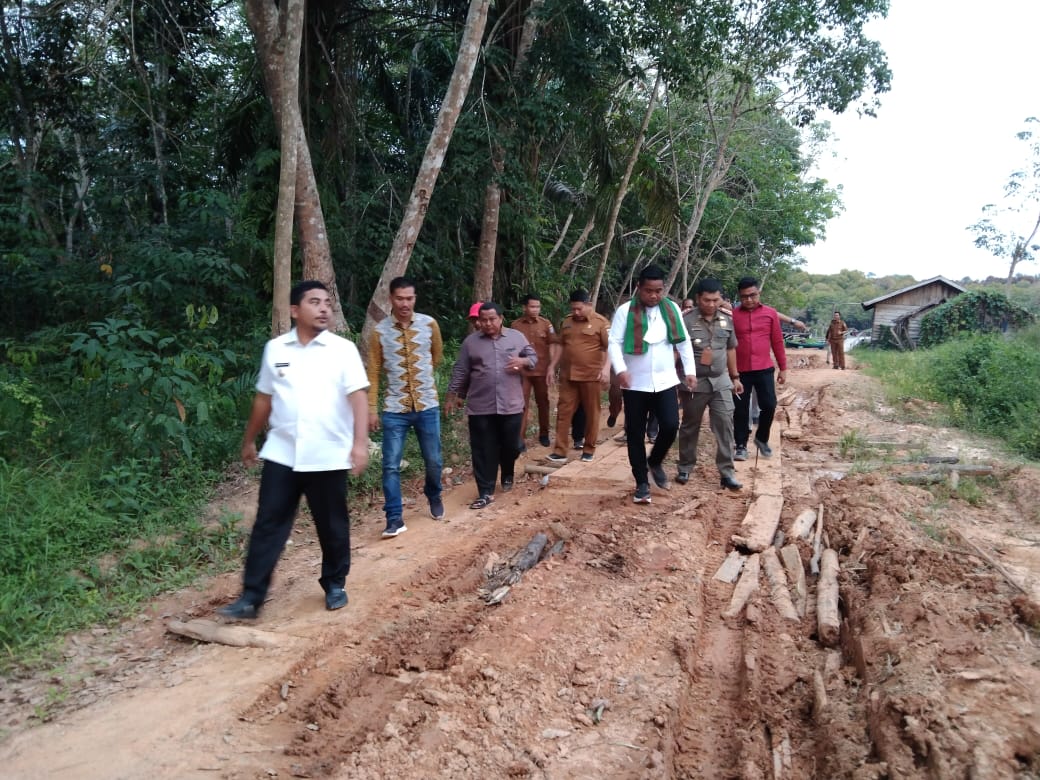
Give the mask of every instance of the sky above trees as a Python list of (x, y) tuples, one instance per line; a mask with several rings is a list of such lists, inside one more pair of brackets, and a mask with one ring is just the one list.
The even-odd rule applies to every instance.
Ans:
[[(892, 91), (882, 96), (877, 118), (858, 118), (852, 113), (831, 120), (836, 139), (830, 146), (834, 156), (822, 155), (816, 172), (833, 186), (841, 185), (846, 211), (827, 225), (827, 239), (802, 251), (808, 272), (826, 274), (849, 268), (877, 274), (909, 273), (920, 279), (941, 275), (954, 279), (983, 277), (1007, 271), (1007, 264), (976, 248), (969, 227), (980, 219), (984, 205), (1001, 201), (1010, 172), (1027, 163), (1027, 146), (1015, 137), (1030, 116), (1040, 116), (1040, 94), (1031, 86), (1036, 70), (1036, 35), (1040, 25), (1040, 3), (1017, 0), (993, 0), (984, 4), (949, 5), (938, 0), (893, 0), (888, 17), (870, 23), (866, 31), (884, 46), (893, 72)], [(1027, 212), (1004, 227), (1028, 232), (1032, 224)], [(1021, 273), (1036, 274), (1040, 265), (1034, 261), (1018, 268)]]

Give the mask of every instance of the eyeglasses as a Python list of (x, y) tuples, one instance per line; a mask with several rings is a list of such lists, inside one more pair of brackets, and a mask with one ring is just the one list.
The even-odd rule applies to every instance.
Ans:
[(738, 297), (742, 300), (748, 300), (755, 299), (759, 297), (758, 291), (753, 293), (739, 294)]

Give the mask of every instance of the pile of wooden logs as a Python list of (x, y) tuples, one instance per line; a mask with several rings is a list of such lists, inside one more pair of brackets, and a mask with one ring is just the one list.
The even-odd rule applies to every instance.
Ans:
[[(758, 590), (760, 570), (764, 569), (769, 588), (770, 600), (784, 620), (800, 622), (807, 612), (808, 590), (804, 565), (798, 545), (800, 541), (811, 547), (810, 570), (816, 577), (816, 614), (819, 642), (832, 648), (838, 644), (840, 633), (838, 581), (839, 563), (836, 551), (829, 548), (824, 530), (824, 509), (822, 505), (817, 510), (807, 509), (796, 517), (785, 534), (778, 530), (783, 500), (777, 496), (761, 495), (752, 503), (738, 532), (731, 538), (735, 546), (714, 576), (715, 580), (736, 584), (724, 617), (735, 618), (739, 616), (750, 598)], [(784, 545), (784, 538), (792, 540)]]

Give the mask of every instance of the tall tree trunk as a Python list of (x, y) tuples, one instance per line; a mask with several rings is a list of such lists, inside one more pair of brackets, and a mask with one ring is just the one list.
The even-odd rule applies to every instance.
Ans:
[(285, 11), (285, 46), (280, 89), (281, 105), (280, 142), (281, 154), (275, 240), (273, 284), (272, 336), (277, 336), (288, 331), (291, 326), (289, 299), (292, 268), (293, 222), (295, 200), (299, 138), (297, 129), (300, 125), (299, 88), (300, 53), (302, 36), (305, 0), (287, 0)]
[(700, 185), (697, 189), (697, 201), (685, 229), (685, 233), (680, 242), (674, 263), (665, 284), (666, 293), (671, 289), (679, 269), (687, 265), (692, 244), (698, 232), (710, 197), (724, 180), (733, 162), (733, 155), (728, 152), (728, 146), (736, 125), (744, 99), (747, 95), (748, 89), (746, 85), (742, 85), (733, 97), (726, 123), (719, 132), (714, 115), (711, 111), (710, 100), (707, 104), (709, 120), (715, 132), (715, 149), (710, 170), (705, 176), (703, 169), (699, 177)]
[[(341, 304), (325, 222), (309, 147), (298, 111), (294, 117), (296, 139), (295, 224), (298, 232), (303, 261), (303, 277), (321, 281), (329, 288), (333, 302), (333, 320), (329, 328), (342, 333), (347, 327)], [(256, 41), (256, 49), (261, 66), (266, 90), (278, 127), (282, 126), (281, 106), (282, 52), (283, 46), (278, 5), (270, 0), (245, 0), (246, 19)]]
[(22, 198), (27, 207), (22, 212), (28, 214), (30, 210), (38, 228), (47, 236), (49, 244), (56, 248), (60, 246), (58, 235), (48, 215), (48, 208), (34, 184), (33, 179), (43, 134), (39, 127), (22, 87), (22, 71), (19, 53), (15, 51), (14, 37), (8, 28), (7, 19), (4, 9), (4, 3), (0, 2), (0, 39), (8, 65), (7, 72), (13, 76), (9, 82), (14, 99), (10, 132), (10, 137), (18, 172), (22, 180)]
[(486, 186), (485, 191), (482, 226), (477, 259), (474, 270), (473, 294), (475, 299), (481, 301), (490, 301), (493, 297), (493, 283), (496, 260), (502, 192), (497, 177), (502, 173), (504, 166), (503, 160), (504, 150), (497, 145), (493, 155), (493, 171), (492, 178)]
[[(474, 298), (482, 301), (491, 300), (497, 252), (502, 198), (501, 186), (498, 179), (504, 168), (504, 149), (496, 143), (492, 151), (492, 174), (485, 190), (482, 230), (474, 273)], [(521, 32), (518, 37), (507, 32), (507, 39), (513, 42), (513, 64), (510, 75), (514, 80), (519, 77), (535, 38), (540, 21), (534, 12), (543, 4), (545, 0), (531, 0), (526, 5), (521, 2), (511, 7), (510, 17), (523, 19)], [(499, 133), (508, 132), (505, 128), (499, 127)]]
[(606, 237), (604, 242), (600, 261), (590, 298), (593, 305), (596, 303), (612, 244), (621, 207), (624, 199), (627, 194), (632, 173), (641, 151), (647, 130), (655, 107), (657, 95), (662, 79), (659, 70), (655, 82), (639, 132), (634, 142), (633, 148), (613, 203), (606, 227)]
[(1006, 287), (1010, 287), (1012, 283), (1015, 269), (1019, 262), (1027, 258), (1029, 249), (1040, 230), (1040, 216), (1038, 219), (1029, 237), (1017, 244), (1012, 253), (1008, 276), (1005, 285)]
[(374, 326), (386, 317), (389, 306), (389, 281), (405, 273), (418, 236), (457, 121), (470, 86), (486, 24), (490, 0), (471, 0), (453, 73), (409, 198), (402, 221), (367, 310), (360, 347), (364, 349)]

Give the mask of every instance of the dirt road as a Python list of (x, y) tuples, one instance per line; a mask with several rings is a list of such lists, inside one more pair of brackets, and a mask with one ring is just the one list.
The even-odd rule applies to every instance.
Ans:
[[(381, 518), (371, 513), (357, 526), (349, 608), (327, 614), (316, 581), (320, 555), (307, 521), (300, 522), (257, 630), (274, 646), (242, 648), (188, 641), (165, 632), (169, 619), (212, 618), (214, 608), (237, 594), (237, 575), (172, 595), (127, 627), (70, 637), (62, 685), (41, 677), (6, 681), (0, 699), (0, 775), (18, 778), (500, 778), (941, 778), (1040, 777), (1040, 475), (1035, 468), (1007, 463), (960, 434), (905, 423), (861, 372), (824, 369), (821, 353), (797, 357), (773, 439), (776, 457), (739, 464), (740, 495), (718, 489), (711, 434), (702, 435), (700, 462), (689, 485), (654, 491), (652, 505), (634, 506), (624, 449), (605, 428), (593, 463), (570, 463), (542, 485), (534, 476), (479, 513), (465, 508), (474, 490), (469, 479), (447, 493), (448, 521), (425, 520), (422, 498), (406, 517), (410, 531), (393, 541), (380, 540)], [(783, 544), (794, 544), (808, 581), (804, 616), (781, 617), (764, 572), (746, 607), (726, 618), (735, 585), (714, 578), (756, 497), (780, 496)], [(840, 566), (840, 643), (828, 649), (818, 628), (812, 539), (791, 538), (790, 525), (803, 511), (823, 509), (821, 544), (836, 550)], [(508, 560), (540, 531), (563, 550), (537, 564), (494, 606), (477, 595), (498, 563)], [(945, 456), (992, 467), (995, 476), (927, 486), (903, 485), (897, 476), (940, 468), (920, 464), (922, 456)], [(256, 496), (247, 489), (228, 506), (251, 514)]]

